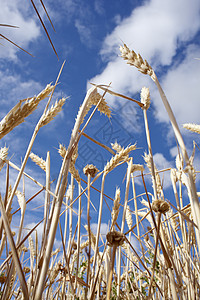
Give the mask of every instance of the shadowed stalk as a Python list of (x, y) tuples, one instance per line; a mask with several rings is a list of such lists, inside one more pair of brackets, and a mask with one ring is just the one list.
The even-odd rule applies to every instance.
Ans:
[(72, 174), (71, 177), (71, 181), (69, 189), (69, 196), (70, 202), (69, 219), (69, 231), (68, 246), (67, 253), (69, 253), (69, 249), (71, 244), (72, 236), (72, 230), (73, 214), (73, 202), (74, 186), (74, 178)]
[(104, 187), (106, 175), (108, 174), (104, 173), (103, 174), (101, 186), (101, 190), (99, 206), (99, 212), (98, 221), (96, 237), (96, 243), (94, 253), (94, 258), (92, 274), (91, 279), (90, 296), (91, 294), (94, 283), (94, 280), (96, 264), (97, 259), (98, 247), (100, 233), (101, 221), (102, 216), (103, 200)]
[[(88, 249), (88, 255), (87, 253), (88, 258), (87, 275), (87, 284), (89, 284), (90, 278), (90, 271), (91, 265), (90, 267), (91, 251), (91, 236), (90, 219), (90, 188), (91, 176), (88, 172), (88, 177), (87, 175), (88, 180), (87, 185), (88, 189), (88, 193), (87, 195), (88, 199), (87, 206), (87, 215), (88, 231), (88, 238), (89, 242)], [(88, 288), (87, 291), (88, 293)]]
[[(44, 218), (43, 235), (41, 249), (40, 253), (40, 257), (42, 256), (43, 248), (45, 244), (46, 240), (46, 228), (49, 215), (50, 201), (50, 195), (47, 190), (45, 193), (45, 199), (44, 214)], [(50, 189), (50, 154), (51, 153), (47, 152), (46, 163), (46, 187), (49, 191)]]
[[(79, 265), (80, 253), (80, 242), (81, 226), (81, 195), (79, 198), (78, 218), (78, 224), (77, 241), (77, 265), (75, 279), (75, 292), (77, 288), (77, 281), (79, 269)], [(79, 196), (81, 192), (81, 186), (79, 182), (78, 184)]]
[(25, 278), (20, 261), (18, 255), (17, 251), (13, 238), (9, 223), (4, 205), (2, 201), (1, 194), (0, 196), (0, 208), (3, 221), (4, 225), (4, 228), (9, 241), (10, 246), (12, 251), (13, 259), (16, 269), (19, 279), (23, 294), (25, 299), (28, 299), (28, 290)]
[(185, 161), (188, 175), (188, 190), (192, 211), (192, 215), (193, 213), (194, 220), (198, 227), (198, 230), (195, 228), (198, 246), (198, 247), (200, 251), (200, 211), (199, 200), (197, 194), (196, 186), (194, 180), (192, 170), (192, 166), (190, 162), (188, 154), (179, 128), (175, 118), (172, 110), (164, 92), (162, 89), (157, 77), (155, 75), (155, 80), (154, 80), (158, 89), (164, 105), (168, 114), (176, 137), (178, 141)]
[[(124, 202), (124, 206), (122, 220), (121, 228), (121, 232), (122, 234), (124, 230), (125, 220), (127, 205), (128, 201), (129, 189), (131, 177), (132, 164), (133, 158), (130, 158), (130, 160), (128, 164), (127, 179), (126, 184), (125, 197)], [(117, 279), (118, 284), (117, 285), (117, 295), (119, 298), (120, 294), (120, 284), (121, 266), (121, 247), (119, 247), (118, 267), (117, 274), (118, 278)]]
[(148, 296), (147, 300), (150, 300), (151, 294), (151, 289), (154, 278), (154, 274), (156, 262), (157, 251), (158, 247), (159, 235), (161, 220), (161, 212), (158, 212), (158, 218), (157, 223), (158, 221), (157, 228), (157, 232), (155, 244), (154, 256), (152, 268), (152, 272), (150, 281), (149, 286), (148, 292)]
[(112, 255), (111, 264), (110, 271), (108, 279), (107, 290), (106, 300), (110, 300), (111, 299), (110, 294), (111, 296), (112, 281), (113, 273), (115, 258), (115, 256), (118, 245), (114, 244), (116, 245), (113, 245), (112, 251)]
[(149, 154), (149, 158), (151, 166), (152, 181), (153, 185), (154, 197), (156, 201), (158, 199), (157, 194), (157, 188), (156, 177), (154, 165), (152, 149), (150, 136), (150, 132), (148, 123), (147, 114), (147, 109), (145, 105), (142, 109), (143, 109), (144, 121), (145, 125), (145, 129), (147, 141), (148, 148)]

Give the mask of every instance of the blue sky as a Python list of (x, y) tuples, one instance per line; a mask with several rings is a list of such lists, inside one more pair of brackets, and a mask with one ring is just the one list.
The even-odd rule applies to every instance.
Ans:
[[(56, 34), (52, 29), (41, 7), (37, 6), (46, 24), (59, 57), (58, 61), (37, 18), (29, 0), (0, 0), (0, 15), (1, 23), (19, 26), (19, 28), (0, 28), (2, 33), (35, 56), (33, 58), (5, 41), (1, 40), (0, 51), (0, 98), (1, 102), (0, 119), (21, 99), (32, 96), (38, 93), (49, 83), (55, 80), (63, 61), (67, 60), (60, 79), (60, 83), (55, 92), (55, 100), (61, 97), (70, 96), (66, 103), (62, 112), (50, 125), (41, 129), (33, 147), (33, 152), (45, 159), (47, 150), (51, 153), (52, 171), (51, 175), (54, 180), (59, 172), (61, 161), (56, 149), (61, 142), (67, 146), (78, 108), (83, 100), (90, 82), (101, 84), (110, 84), (113, 90), (139, 100), (141, 87), (146, 86), (150, 88), (152, 104), (148, 112), (155, 163), (159, 169), (173, 165), (176, 152), (176, 143), (164, 107), (152, 81), (147, 77), (128, 65), (120, 58), (119, 45), (125, 43), (137, 52), (152, 65), (165, 91), (180, 126), (188, 122), (200, 123), (199, 119), (200, 103), (199, 99), (200, 61), (195, 58), (200, 58), (200, 0), (153, 0), (145, 1), (125, 0), (96, 0), (92, 1), (70, 0), (46, 0), (45, 4), (55, 27)], [(85, 132), (101, 142), (109, 145), (117, 140), (124, 146), (137, 142), (138, 149), (134, 155), (134, 163), (143, 163), (142, 156), (147, 147), (145, 137), (142, 111), (134, 104), (115, 97), (107, 96), (107, 100), (112, 109), (112, 117), (110, 121), (97, 113)], [(19, 165), (24, 154), (35, 125), (44, 107), (43, 103), (37, 111), (22, 124), (1, 140), (1, 148), (6, 144), (9, 148), (9, 157), (13, 156), (12, 161)], [(76, 165), (80, 170), (88, 158), (87, 163), (95, 163), (99, 169), (110, 159), (110, 154), (94, 145), (82, 138), (80, 145), (80, 155)], [(31, 172), (44, 183), (45, 177), (31, 162), (27, 166), (27, 172)], [(192, 149), (192, 139), (198, 140), (198, 136), (182, 130), (190, 153)], [(115, 174), (113, 190), (107, 189), (108, 193), (114, 198), (115, 187), (123, 180), (125, 173)]]

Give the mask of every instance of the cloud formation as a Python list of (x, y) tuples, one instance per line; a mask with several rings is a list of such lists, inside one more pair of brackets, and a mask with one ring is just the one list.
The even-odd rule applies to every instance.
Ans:
[[(1, 24), (7, 24), (17, 26), (20, 28), (12, 28), (0, 27), (0, 33), (20, 46), (20, 47), (28, 49), (29, 44), (37, 39), (40, 35), (40, 27), (35, 18), (35, 14), (33, 10), (31, 10), (31, 4), (24, 0), (20, 1), (21, 0), (11, 1), (13, 0), (8, 0), (1, 4), (0, 14)], [(0, 47), (0, 58), (16, 60), (16, 54), (19, 49), (6, 41), (1, 40), (1, 44), (5, 45)]]
[[(154, 106), (155, 118), (160, 122), (168, 122), (168, 117), (164, 109), (162, 102), (155, 89), (155, 85), (148, 77), (141, 74), (133, 67), (128, 66), (119, 56), (119, 49), (120, 39), (135, 51), (141, 53), (142, 57), (147, 60), (158, 74), (159, 78), (171, 104), (178, 122), (197, 122), (200, 105), (198, 99), (198, 83), (200, 78), (199, 71), (200, 63), (193, 58), (199, 57), (200, 47), (195, 38), (200, 29), (200, 2), (196, 0), (188, 1), (189, 0), (167, 1), (151, 0), (133, 10), (130, 16), (122, 20), (105, 39), (100, 52), (104, 61), (109, 61), (103, 71), (95, 76), (89, 81), (101, 84), (107, 84), (112, 81), (112, 88), (118, 92), (133, 96), (141, 90), (142, 86), (149, 86)], [(120, 102), (115, 98), (109, 99), (109, 103), (114, 107)], [(179, 54), (178, 60), (175, 59), (177, 54)]]

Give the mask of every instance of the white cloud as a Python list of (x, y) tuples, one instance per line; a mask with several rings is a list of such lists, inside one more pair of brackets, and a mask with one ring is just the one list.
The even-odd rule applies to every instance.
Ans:
[(146, 2), (141, 6), (133, 10), (130, 17), (124, 19), (113, 31), (113, 32), (106, 37), (101, 53), (105, 55), (106, 54), (112, 55), (116, 50), (117, 46), (121, 40), (130, 45), (138, 52), (142, 52), (143, 56), (148, 59), (152, 58), (156, 56), (156, 61), (165, 64), (169, 64), (176, 51), (177, 43), (191, 39), (199, 29), (200, 25), (199, 11), (200, 5), (199, 0), (194, 0), (190, 1), (186, 0), (179, 0), (175, 1), (171, 0), (166, 1), (154, 0)]
[(75, 26), (79, 34), (81, 42), (89, 47), (91, 47), (92, 43), (93, 43), (92, 34), (89, 26), (79, 19), (76, 19), (75, 24)]
[[(200, 98), (198, 90), (199, 90), (200, 72), (200, 61), (193, 59), (198, 56), (200, 52), (200, 47), (195, 45), (190, 45), (187, 49), (185, 59), (179, 64), (172, 67), (167, 73), (162, 80), (162, 85), (177, 120), (180, 125), (184, 123), (199, 123)], [(154, 103), (156, 108), (156, 117), (161, 121), (168, 121), (168, 117), (164, 110), (164, 106), (160, 104), (161, 102), (160, 97), (155, 95)]]
[[(0, 27), (0, 33), (17, 44), (21, 47), (27, 49), (30, 43), (35, 41), (39, 37), (40, 33), (40, 26), (37, 22), (35, 18), (35, 14), (32, 8), (30, 2), (28, 5), (26, 0), (21, 0), (23, 1), (17, 0), (16, 1), (8, 0), (6, 1), (0, 0), (0, 8), (1, 6), (0, 15), (1, 23), (6, 24), (18, 26), (20, 28), (12, 28)], [(1, 40), (0, 51), (0, 58), (7, 58), (16, 60), (16, 53), (20, 50), (16, 47), (5, 41)]]
[[(166, 1), (152, 0), (145, 3), (132, 11), (131, 15), (120, 22), (115, 28), (112, 33), (105, 38), (101, 51), (103, 59), (110, 61), (102, 72), (89, 81), (101, 84), (107, 84), (111, 82), (113, 90), (128, 95), (134, 95), (139, 92), (144, 85), (150, 87), (152, 101), (155, 105), (155, 117), (158, 121), (165, 122), (169, 122), (167, 114), (160, 98), (156, 92), (156, 88), (153, 82), (146, 76), (140, 73), (133, 67), (128, 66), (122, 59), (118, 57), (119, 53), (118, 47), (121, 39), (137, 52), (141, 53), (143, 58), (147, 60), (155, 69), (160, 71), (162, 66), (167, 66), (171, 68), (165, 69), (166, 75), (162, 78), (161, 82), (168, 99), (171, 104), (178, 122), (196, 122), (198, 119), (198, 112), (200, 108), (198, 99), (199, 67), (199, 61), (194, 59), (194, 57), (199, 57), (200, 47), (194, 44), (193, 39), (200, 29), (200, 2), (196, 0), (191, 1), (185, 0), (171, 1), (173, 0)], [(115, 107), (121, 100), (109, 97), (109, 104)], [(181, 50), (181, 55), (175, 60), (175, 55)], [(187, 49), (184, 53), (183, 49)]]
[[(101, 235), (105, 236), (108, 232), (109, 228), (108, 224), (106, 223), (101, 223), (100, 231)], [(92, 223), (91, 226), (91, 230), (96, 236), (97, 228), (98, 224), (96, 223)]]

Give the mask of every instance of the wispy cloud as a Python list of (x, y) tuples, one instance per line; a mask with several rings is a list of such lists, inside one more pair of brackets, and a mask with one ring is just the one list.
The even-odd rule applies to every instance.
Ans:
[[(2, 24), (8, 24), (17, 26), (20, 28), (11, 28), (1, 27), (0, 32), (8, 38), (17, 44), (21, 47), (28, 49), (30, 43), (34, 42), (40, 35), (40, 27), (33, 15), (35, 16), (31, 10), (31, 5), (24, 0), (20, 1), (21, 0), (11, 1), (13, 0), (8, 0), (2, 4), (1, 3), (0, 18)], [(16, 53), (20, 50), (18, 48), (12, 45), (6, 41), (1, 40), (1, 44), (0, 51), (0, 58), (8, 58), (13, 60), (17, 59)]]

